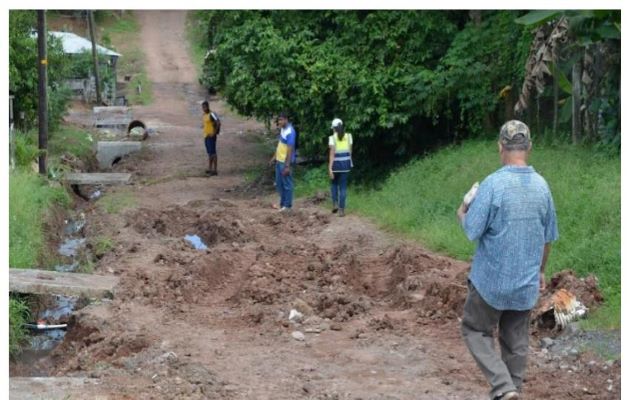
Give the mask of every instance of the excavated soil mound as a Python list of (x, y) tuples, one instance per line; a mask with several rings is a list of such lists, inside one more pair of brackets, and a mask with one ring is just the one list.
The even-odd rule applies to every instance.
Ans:
[(323, 213), (318, 211), (314, 212), (309, 212), (302, 210), (293, 210), (289, 213), (285, 214), (276, 213), (270, 214), (263, 219), (263, 224), (272, 227), (277, 227), (282, 226), (283, 232), (289, 232), (293, 234), (301, 234), (313, 228), (324, 226), (330, 223), (330, 215), (327, 213)]
[(222, 242), (236, 242), (240, 243), (249, 241), (251, 237), (245, 230), (243, 223), (230, 212), (226, 212), (226, 208), (212, 210), (201, 213), (191, 209), (178, 206), (175, 206), (160, 210), (141, 208), (129, 214), (127, 220), (134, 230), (148, 238), (153, 238), (161, 236), (166, 236), (176, 238), (182, 238), (186, 235), (196, 235), (200, 237), (206, 246), (210, 247)]
[(159, 253), (155, 258), (153, 267), (141, 270), (136, 270), (121, 277), (122, 295), (123, 300), (139, 301), (145, 304), (159, 305), (196, 304), (203, 304), (207, 297), (207, 293), (221, 286), (233, 272), (233, 261), (224, 255), (204, 254), (195, 257), (182, 252), (168, 253)]
[(545, 297), (551, 295), (560, 289), (565, 289), (576, 296), (577, 300), (583, 303), (586, 307), (591, 308), (597, 306), (602, 303), (603, 297), (599, 291), (597, 278), (593, 275), (590, 275), (584, 278), (578, 278), (572, 270), (563, 270), (553, 275), (547, 287)]

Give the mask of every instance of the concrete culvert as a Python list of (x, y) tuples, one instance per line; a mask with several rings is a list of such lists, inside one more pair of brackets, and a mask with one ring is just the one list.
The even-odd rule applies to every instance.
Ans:
[(134, 140), (146, 140), (148, 136), (148, 133), (146, 129), (146, 125), (142, 121), (138, 120), (134, 120), (129, 123), (127, 130), (127, 136)]

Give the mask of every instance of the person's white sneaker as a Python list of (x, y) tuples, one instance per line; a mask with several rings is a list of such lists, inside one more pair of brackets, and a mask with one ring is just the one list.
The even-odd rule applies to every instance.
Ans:
[(287, 207), (286, 207), (281, 207), (279, 210), (279, 212), (284, 212), (282, 213), (289, 212), (291, 209)]
[(511, 391), (506, 393), (501, 397), (499, 398), (502, 400), (517, 400), (519, 399), (519, 395), (518, 393), (514, 391)]

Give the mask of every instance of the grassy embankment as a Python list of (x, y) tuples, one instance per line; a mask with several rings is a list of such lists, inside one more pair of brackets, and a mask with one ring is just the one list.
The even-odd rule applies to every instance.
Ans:
[(100, 24), (100, 38), (104, 45), (110, 46), (123, 56), (118, 59), (117, 66), (117, 71), (118, 79), (121, 79), (130, 75), (131, 79), (128, 83), (127, 97), (130, 105), (148, 105), (153, 101), (152, 84), (148, 77), (145, 66), (146, 62), (145, 54), (143, 53), (139, 34), (140, 26), (133, 11), (125, 11), (122, 16), (111, 13), (105, 16)]
[[(553, 246), (546, 273), (548, 278), (556, 272), (566, 268), (573, 269), (580, 277), (592, 273), (597, 277), (606, 302), (583, 323), (586, 328), (620, 328), (621, 273), (620, 238), (621, 231), (620, 204), (620, 156), (612, 156), (589, 149), (566, 145), (545, 145), (534, 147), (530, 162), (549, 183), (557, 209), (560, 238)], [(376, 190), (350, 186), (347, 210), (369, 217), (384, 228), (416, 240), (430, 249), (463, 260), (471, 260), (475, 244), (467, 240), (455, 218), (455, 211), (463, 195), (474, 181), (479, 181), (500, 167), (495, 141), (472, 141), (459, 146), (445, 148), (427, 157), (413, 161), (390, 174)], [(302, 172), (296, 179), (296, 194), (308, 195), (320, 190), (328, 190), (325, 167)]]
[[(9, 265), (13, 268), (48, 268), (58, 261), (55, 255), (48, 250), (46, 224), (50, 219), (55, 208), (63, 210), (71, 207), (71, 198), (67, 191), (54, 179), (46, 179), (38, 174), (32, 166), (38, 155), (36, 132), (16, 133), (15, 158), (16, 168), (9, 173)], [(50, 176), (58, 176), (58, 172), (64, 169), (59, 159), (62, 154), (69, 154), (85, 160), (92, 156), (92, 143), (85, 131), (69, 126), (64, 126), (49, 135), (48, 167)], [(19, 350), (19, 345), (25, 338), (26, 332), (21, 327), (28, 314), (28, 309), (23, 302), (14, 298), (10, 298), (9, 316), (10, 326), (10, 352), (13, 354)]]

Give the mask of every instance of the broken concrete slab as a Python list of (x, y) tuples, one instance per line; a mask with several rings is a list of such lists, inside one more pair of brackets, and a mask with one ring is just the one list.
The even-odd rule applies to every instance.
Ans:
[(107, 107), (94, 107), (93, 110), (94, 126), (98, 128), (114, 128), (125, 129), (132, 119), (130, 107), (120, 106), (109, 106)]
[(130, 183), (131, 173), (69, 173), (64, 176), (64, 181), (71, 185), (118, 185)]
[(96, 157), (99, 164), (99, 168), (104, 169), (111, 168), (115, 160), (123, 157), (127, 155), (141, 150), (142, 144), (135, 141), (99, 141), (97, 144), (97, 153)]
[(9, 377), (9, 395), (12, 400), (38, 400), (42, 399), (53, 400), (88, 398), (96, 400), (114, 399), (114, 396), (103, 393), (100, 380), (88, 378), (68, 377)]
[(70, 273), (33, 269), (21, 269), (9, 268), (9, 286), (10, 292), (22, 293), (43, 294), (63, 295), (70, 296), (79, 296), (83, 295), (92, 298), (113, 298), (114, 290), (120, 279), (114, 276), (106, 276), (90, 274)]
[(97, 106), (93, 107), (93, 114), (98, 115), (107, 113), (112, 114), (129, 114), (131, 111), (129, 107), (123, 106)]

